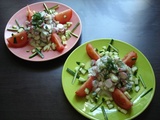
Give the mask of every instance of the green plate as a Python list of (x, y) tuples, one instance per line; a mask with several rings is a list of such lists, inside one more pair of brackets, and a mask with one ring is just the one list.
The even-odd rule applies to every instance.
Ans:
[[(113, 46), (114, 46), (119, 50), (119, 54), (121, 58), (128, 53), (128, 52), (133, 51), (137, 52), (138, 56), (138, 58), (136, 64), (138, 67), (138, 74), (141, 74), (145, 83), (147, 87), (146, 90), (140, 83), (140, 90), (138, 93), (134, 92), (131, 94), (132, 98), (133, 106), (131, 110), (126, 114), (124, 114), (118, 111), (115, 105), (115, 108), (109, 110), (105, 105), (105, 110), (107, 114), (109, 120), (116, 120), (133, 119), (144, 111), (150, 103), (154, 95), (156, 83), (155, 82), (155, 76), (152, 68), (151, 65), (147, 59), (139, 50), (127, 43), (123, 42), (119, 40), (114, 40)], [(88, 66), (90, 62), (90, 59), (87, 54), (86, 52), (86, 48), (85, 48), (87, 43), (91, 43), (95, 49), (96, 48), (101, 49), (104, 45), (108, 46), (108, 42), (109, 43), (111, 39), (96, 39), (98, 40), (93, 40), (83, 44), (77, 48), (70, 54), (65, 63), (63, 68), (62, 75), (62, 84), (64, 92), (68, 100), (73, 107), (81, 114), (90, 119), (100, 120), (101, 119), (103, 120), (104, 118), (100, 107), (93, 112), (90, 112), (90, 109), (95, 105), (93, 105), (88, 102), (87, 102), (85, 98), (79, 98), (75, 96), (75, 91), (81, 86), (78, 82), (78, 80), (73, 84), (71, 83), (73, 78), (67, 71), (66, 73), (66, 69), (69, 68), (73, 70), (77, 66), (76, 61), (87, 63)], [(151, 88), (153, 88), (153, 90), (143, 97), (139, 97), (148, 90)]]

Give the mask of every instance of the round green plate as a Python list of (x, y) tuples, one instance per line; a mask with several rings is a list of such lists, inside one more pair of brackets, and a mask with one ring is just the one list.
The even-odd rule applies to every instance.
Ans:
[[(117, 48), (119, 50), (119, 54), (121, 58), (128, 53), (128, 52), (133, 51), (137, 52), (138, 56), (138, 58), (136, 64), (138, 67), (138, 73), (136, 74), (141, 74), (142, 77), (147, 87), (146, 90), (140, 83), (140, 90), (138, 93), (134, 92), (131, 94), (132, 98), (133, 106), (131, 110), (126, 114), (124, 114), (120, 112), (116, 109), (116, 105), (115, 104), (115, 108), (109, 110), (104, 104), (107, 115), (109, 120), (116, 120), (133, 119), (144, 111), (150, 103), (154, 95), (156, 83), (155, 82), (155, 76), (152, 68), (151, 65), (147, 59), (139, 50), (127, 43), (118, 40), (114, 40), (113, 46)], [(63, 68), (62, 75), (62, 84), (64, 92), (68, 100), (73, 107), (81, 114), (90, 119), (100, 120), (101, 119), (103, 120), (104, 118), (100, 107), (93, 112), (90, 112), (90, 109), (95, 105), (93, 105), (88, 102), (87, 102), (85, 98), (79, 98), (75, 96), (75, 91), (81, 86), (78, 82), (78, 80), (73, 84), (71, 83), (73, 78), (65, 69), (70, 68), (72, 71), (77, 66), (76, 62), (79, 61), (79, 62), (83, 62), (88, 64), (90, 63), (90, 59), (87, 54), (86, 51), (86, 45), (87, 43), (91, 43), (95, 49), (96, 48), (101, 49), (103, 45), (107, 46), (111, 40), (112, 39), (96, 39), (98, 40), (93, 40), (83, 44), (77, 48), (70, 54), (65, 63)], [(151, 88), (153, 88), (153, 90), (143, 97), (139, 97)]]

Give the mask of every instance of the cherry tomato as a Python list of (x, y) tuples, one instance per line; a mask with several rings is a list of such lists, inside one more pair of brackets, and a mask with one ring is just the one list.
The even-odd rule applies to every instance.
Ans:
[(86, 50), (89, 57), (94, 60), (98, 60), (100, 57), (96, 51), (95, 51), (93, 47), (89, 42), (86, 46)]
[(32, 12), (29, 6), (27, 6), (27, 20), (30, 21), (32, 20), (32, 17), (34, 13), (33, 14), (33, 10)]
[(17, 48), (25, 46), (28, 42), (27, 33), (26, 31), (22, 31), (22, 32), (16, 34), (7, 39), (8, 43), (9, 48), (10, 47), (14, 47)]
[(61, 12), (56, 15), (55, 16), (55, 20), (61, 22), (59, 23), (64, 24), (70, 20), (72, 16), (72, 10), (71, 9), (67, 9), (67, 10)]
[(92, 83), (94, 79), (94, 77), (90, 76), (92, 77), (88, 77), (90, 78), (84, 83), (83, 84), (79, 89), (75, 92), (77, 96), (81, 97), (85, 97), (87, 95), (85, 91), (86, 88), (90, 90), (88, 91), (91, 91), (93, 87)]
[(130, 52), (126, 55), (125, 56), (122, 60), (124, 63), (130, 67), (132, 67), (135, 63), (137, 59), (137, 57), (138, 57), (136, 52), (132, 51)]
[(53, 32), (51, 36), (51, 41), (56, 44), (56, 50), (60, 52), (62, 52), (64, 48), (63, 44), (61, 43), (61, 39), (60, 38), (57, 34)]
[(116, 88), (115, 89), (113, 93), (112, 91), (112, 96), (115, 103), (120, 107), (126, 110), (127, 110), (131, 109), (132, 105), (133, 105), (131, 101), (124, 95), (122, 91)]

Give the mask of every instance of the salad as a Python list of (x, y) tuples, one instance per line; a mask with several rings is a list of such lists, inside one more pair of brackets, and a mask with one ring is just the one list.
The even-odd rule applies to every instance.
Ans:
[(15, 25), (14, 25), (7, 29), (8, 31), (12, 31), (11, 37), (7, 38), (8, 44), (9, 47), (20, 48), (26, 46), (28, 44), (34, 48), (31, 50), (26, 51), (31, 53), (30, 57), (28, 58), (32, 58), (37, 55), (38, 55), (42, 58), (44, 58), (44, 55), (42, 54), (42, 50), (43, 52), (51, 50), (61, 52), (65, 49), (65, 46), (67, 46), (67, 42), (70, 38), (72, 36), (77, 38), (78, 36), (74, 33), (75, 29), (79, 26), (79, 22), (74, 26), (72, 30), (68, 28), (70, 28), (73, 24), (70, 20), (72, 17), (72, 10), (70, 9), (69, 8), (63, 11), (58, 13), (57, 10), (60, 6), (58, 4), (50, 8), (49, 9), (45, 3), (43, 3), (44, 9), (43, 11), (37, 11), (31, 10), (29, 6), (25, 7), (27, 8), (26, 15), (26, 20), (25, 25), (20, 25), (18, 21), (19, 20), (15, 20)]
[(137, 74), (138, 68), (136, 65), (136, 60), (137, 62), (138, 57), (137, 53), (133, 51), (130, 52), (122, 58), (119, 57), (119, 51), (113, 45), (114, 40), (110, 41), (109, 46), (102, 46), (102, 49), (98, 50), (98, 49), (93, 47), (90, 43), (86, 44), (86, 52), (91, 59), (90, 61), (90, 65), (88, 67), (88, 62), (86, 63), (80, 62), (82, 61), (76, 61), (77, 65), (74, 70), (67, 68), (67, 72), (71, 74), (73, 77), (71, 84), (73, 84), (77, 83), (76, 80), (81, 84), (80, 88), (78, 88), (75, 92), (75, 96), (79, 97), (79, 99), (83, 98), (85, 97), (87, 101), (91, 103), (94, 107), (89, 111), (92, 112), (101, 106), (102, 111), (105, 115), (104, 108), (105, 106), (109, 109), (117, 108), (120, 111), (125, 114), (131, 109), (132, 109), (133, 104), (131, 100), (132, 100), (132, 92), (138, 93), (141, 88), (141, 83), (144, 88), (146, 88), (146, 86), (144, 82), (143, 81), (142, 76)]

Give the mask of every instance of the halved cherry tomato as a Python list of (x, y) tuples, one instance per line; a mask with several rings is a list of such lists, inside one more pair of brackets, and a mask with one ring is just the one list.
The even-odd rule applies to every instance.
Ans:
[(51, 41), (56, 44), (56, 50), (60, 52), (62, 52), (64, 48), (63, 44), (61, 43), (61, 39), (60, 38), (57, 34), (53, 32), (51, 36)]
[(64, 24), (70, 20), (72, 16), (72, 10), (71, 9), (67, 9), (67, 10), (61, 12), (56, 15), (55, 16), (55, 20), (61, 22), (59, 23)]
[(34, 13), (33, 14), (33, 10), (32, 12), (30, 8), (27, 4), (27, 20), (30, 21), (32, 20), (32, 17)]
[(22, 31), (22, 32), (16, 34), (7, 39), (7, 40), (9, 44), (8, 45), (9, 47), (13, 47), (17, 48), (25, 46), (28, 42), (27, 33), (26, 31)]
[(115, 89), (113, 93), (112, 91), (112, 96), (114, 101), (119, 107), (124, 109), (127, 110), (131, 109), (132, 105), (133, 105), (131, 101), (124, 95), (122, 91), (116, 88)]
[(94, 60), (98, 60), (100, 58), (99, 54), (98, 54), (90, 43), (89, 42), (86, 46), (86, 50), (89, 57)]
[(87, 81), (84, 83), (83, 84), (79, 89), (75, 92), (77, 96), (81, 97), (85, 97), (87, 95), (85, 91), (86, 88), (90, 90), (88, 91), (91, 91), (93, 87), (92, 83), (94, 79), (94, 77), (90, 76), (92, 77), (89, 77)]
[(130, 52), (126, 55), (125, 56), (122, 60), (124, 63), (130, 67), (132, 67), (135, 63), (137, 59), (137, 57), (138, 57), (136, 52), (132, 51)]

